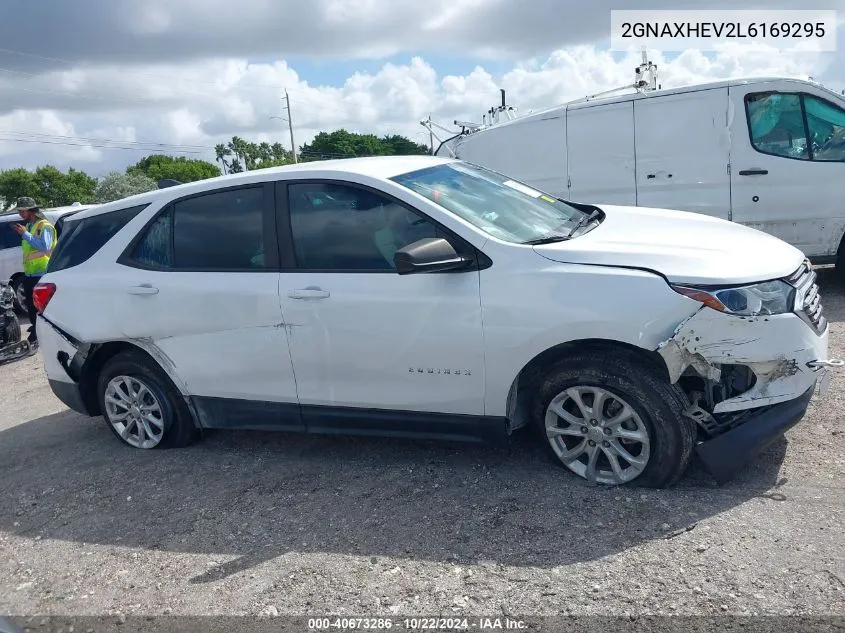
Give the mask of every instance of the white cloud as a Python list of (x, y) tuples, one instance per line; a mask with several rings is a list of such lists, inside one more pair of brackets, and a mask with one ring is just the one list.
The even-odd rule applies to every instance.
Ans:
[[(641, 60), (637, 54), (618, 56), (594, 46), (577, 46), (559, 49), (544, 57), (514, 63), (512, 69), (496, 77), (481, 64), (463, 76), (444, 76), (420, 55), (403, 64), (386, 64), (376, 73), (356, 73), (337, 86), (312, 85), (284, 61), (254, 63), (238, 58), (133, 66), (115, 64), (77, 65), (43, 74), (1, 74), (0, 97), (0, 168), (43, 164), (74, 165), (103, 173), (112, 167), (120, 168), (155, 150), (152, 146), (137, 147), (135, 151), (99, 147), (20, 142), (25, 139), (62, 143), (62, 137), (112, 139), (111, 146), (130, 147), (136, 142), (182, 145), (182, 153), (214, 160), (213, 145), (239, 135), (249, 139), (279, 141), (289, 147), (288, 123), (272, 117), (287, 116), (282, 98), (285, 87), (289, 91), (297, 144), (308, 143), (319, 130), (345, 129), (379, 134), (402, 133), (419, 142), (427, 142), (428, 134), (418, 122), (429, 115), (449, 128), (455, 119), (480, 121), (485, 110), (499, 102), (498, 88), (506, 89), (509, 103), (523, 113), (632, 82), (634, 68)], [(739, 46), (724, 46), (714, 57), (691, 51), (670, 59), (654, 54), (663, 87), (742, 76), (765, 75), (808, 76), (834, 82), (845, 78), (837, 73), (836, 54), (805, 53), (775, 54)], [(2, 110), (4, 103), (22, 106), (14, 110)], [(146, 19), (154, 22), (156, 3)], [(357, 3), (366, 9), (372, 3), (362, 0)], [(161, 148), (174, 154), (178, 148)]]

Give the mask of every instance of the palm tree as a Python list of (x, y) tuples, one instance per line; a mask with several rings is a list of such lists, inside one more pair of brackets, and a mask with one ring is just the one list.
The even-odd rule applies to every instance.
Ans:
[(226, 145), (221, 143), (215, 146), (216, 160), (221, 163), (224, 175), (229, 173), (229, 166), (224, 158), (231, 155), (231, 151)]

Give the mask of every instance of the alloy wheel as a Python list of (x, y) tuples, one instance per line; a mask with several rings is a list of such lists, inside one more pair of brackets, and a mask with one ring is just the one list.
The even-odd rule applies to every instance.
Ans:
[(158, 445), (163, 438), (165, 427), (162, 407), (157, 397), (145, 382), (137, 377), (120, 375), (111, 379), (106, 388), (104, 401), (106, 418), (121, 438), (129, 445), (137, 448), (150, 449)]
[(604, 388), (592, 386), (575, 386), (567, 389), (552, 399), (547, 408), (545, 418), (545, 427), (547, 438), (554, 452), (565, 466), (578, 475), (593, 482), (605, 484), (622, 484), (632, 481), (646, 469), (650, 454), (650, 440), (647, 428), (638, 413), (621, 397)]

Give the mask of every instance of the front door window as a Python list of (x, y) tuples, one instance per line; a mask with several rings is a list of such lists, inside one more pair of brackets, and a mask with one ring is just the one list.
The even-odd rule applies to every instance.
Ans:
[(752, 145), (759, 152), (776, 156), (822, 162), (845, 161), (845, 110), (826, 100), (816, 96), (800, 93), (752, 93), (745, 98), (746, 109)]
[(801, 106), (800, 96), (796, 94), (771, 93), (773, 94), (753, 94), (745, 98), (752, 144), (760, 152), (789, 158), (810, 159)]

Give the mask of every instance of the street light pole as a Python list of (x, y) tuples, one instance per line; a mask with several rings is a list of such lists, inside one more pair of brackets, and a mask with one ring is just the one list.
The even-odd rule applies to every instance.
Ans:
[(293, 130), (291, 113), (290, 106), (290, 101), (287, 90), (285, 90), (285, 95), (284, 99), (286, 102), (287, 112), (288, 116), (287, 120), (289, 124), (290, 139), (294, 163), (298, 162)]

